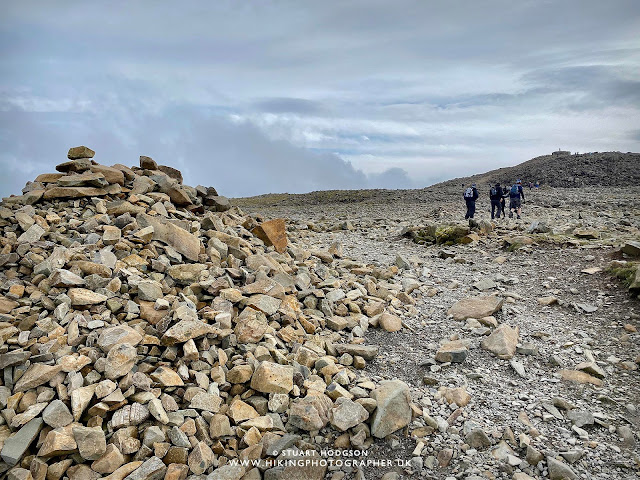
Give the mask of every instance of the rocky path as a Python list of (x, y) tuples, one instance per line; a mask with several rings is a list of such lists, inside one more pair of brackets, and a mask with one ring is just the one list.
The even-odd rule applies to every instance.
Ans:
[[(398, 235), (402, 228), (438, 216), (443, 218), (461, 213), (455, 203), (432, 204), (430, 209), (417, 205), (368, 205), (350, 210), (348, 206), (306, 208), (304, 213), (285, 207), (260, 210), (266, 216), (285, 216), (293, 223), (291, 234), (317, 248), (327, 248), (337, 241), (346, 257), (373, 264), (402, 266), (404, 281), (417, 281), (415, 309), (403, 319), (409, 328), (390, 334), (377, 329), (368, 329), (367, 342), (381, 345), (381, 353), (365, 370), (375, 379), (401, 379), (410, 385), (414, 402), (423, 408), (423, 415), (394, 440), (377, 442), (371, 451), (374, 456), (406, 459), (409, 467), (389, 469), (408, 478), (591, 478), (614, 479), (637, 478), (640, 461), (637, 434), (640, 421), (637, 410), (640, 387), (638, 375), (640, 303), (604, 270), (613, 259), (622, 258), (614, 243), (637, 236), (638, 211), (618, 211), (615, 204), (626, 204), (630, 199), (621, 197), (609, 202), (598, 193), (582, 192), (563, 201), (568, 208), (548, 208), (555, 194), (541, 194), (528, 205), (529, 218), (523, 221), (501, 220), (493, 232), (470, 245), (420, 246)], [(500, 358), (480, 345), (494, 329), (489, 320), (453, 320), (447, 311), (460, 299), (490, 294), (505, 300), (493, 317), (495, 324), (519, 329), (516, 354), (509, 358)], [(525, 232), (533, 219), (548, 223), (555, 234), (565, 234), (571, 228), (593, 228), (601, 233), (597, 240), (574, 243), (542, 243), (510, 251), (502, 247), (504, 238)], [(450, 403), (443, 397), (468, 394), (469, 398)], [(380, 478), (380, 469), (366, 471), (366, 478)]]

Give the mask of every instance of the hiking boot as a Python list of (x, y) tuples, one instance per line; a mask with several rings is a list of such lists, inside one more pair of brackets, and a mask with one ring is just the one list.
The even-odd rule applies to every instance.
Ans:
[(510, 212), (509, 214), (509, 218), (513, 218), (513, 212)]
[(517, 219), (521, 219), (521, 216), (519, 215), (517, 215)]

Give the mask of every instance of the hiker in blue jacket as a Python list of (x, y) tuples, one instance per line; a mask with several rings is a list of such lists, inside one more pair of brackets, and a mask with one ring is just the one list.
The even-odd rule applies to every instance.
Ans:
[(517, 219), (521, 219), (521, 200), (525, 202), (525, 197), (524, 192), (521, 181), (517, 180), (516, 184), (512, 186), (509, 193), (510, 203), (510, 209), (509, 218), (513, 218), (514, 211), (517, 215)]
[(479, 194), (475, 183), (468, 187), (463, 194), (463, 198), (465, 199), (467, 210), (465, 217), (465, 219), (473, 219), (475, 212), (475, 203), (479, 196)]

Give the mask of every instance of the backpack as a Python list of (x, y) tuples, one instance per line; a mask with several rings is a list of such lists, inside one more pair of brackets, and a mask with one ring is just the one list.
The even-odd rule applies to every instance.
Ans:
[(464, 193), (464, 198), (473, 198), (473, 189), (470, 187), (468, 187)]
[(511, 188), (510, 192), (510, 196), (519, 196), (519, 186), (514, 184)]
[(490, 190), (490, 197), (494, 198), (498, 196), (498, 195), (496, 187), (492, 187)]

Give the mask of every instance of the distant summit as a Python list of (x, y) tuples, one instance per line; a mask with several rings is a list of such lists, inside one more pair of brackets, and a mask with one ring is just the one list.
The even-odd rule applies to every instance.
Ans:
[(332, 190), (318, 191), (301, 194), (273, 193), (258, 196), (234, 199), (232, 204), (247, 207), (252, 207), (268, 205), (295, 206), (365, 202), (369, 203), (429, 201), (429, 194), (437, 190), (439, 194), (461, 196), (461, 184), (476, 183), (481, 190), (489, 185), (499, 182), (503, 185), (511, 185), (519, 178), (527, 188), (529, 182), (539, 182), (543, 186), (576, 188), (594, 186), (633, 186), (640, 185), (640, 153), (600, 152), (580, 154), (573, 154), (568, 151), (558, 150), (548, 155), (540, 156), (514, 166), (502, 168), (471, 176), (453, 179), (420, 189), (405, 189), (393, 190), (379, 189), (357, 190)]
[(597, 152), (578, 154), (572, 154), (568, 151), (558, 150), (549, 155), (539, 156), (515, 166), (502, 168), (468, 177), (459, 178), (443, 182), (446, 185), (450, 184), (473, 183), (480, 185), (498, 182), (505, 184), (511, 184), (517, 179), (521, 179), (524, 184), (539, 181), (541, 185), (556, 187), (611, 186), (627, 186), (640, 184), (640, 153), (602, 152)]

